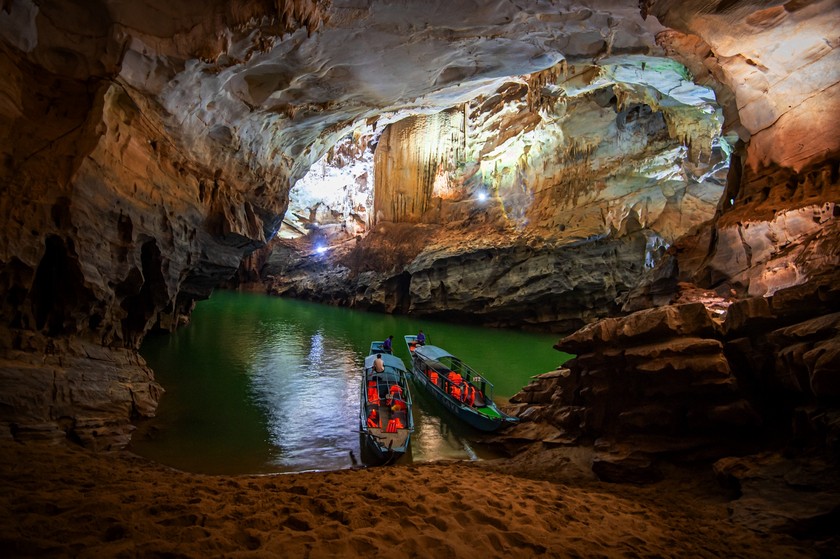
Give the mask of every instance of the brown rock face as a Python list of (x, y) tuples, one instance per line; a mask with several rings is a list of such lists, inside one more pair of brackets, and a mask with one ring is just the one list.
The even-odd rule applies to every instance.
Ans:
[[(837, 417), (840, 323), (837, 270), (798, 286), (781, 289), (772, 296), (744, 299), (730, 304), (725, 320), (701, 303), (680, 304), (639, 311), (625, 317), (600, 320), (559, 341), (557, 348), (577, 355), (564, 370), (539, 377), (510, 400), (523, 423), (509, 432), (510, 441), (553, 444), (594, 443), (593, 471), (603, 479), (643, 482), (659, 478), (658, 460), (688, 460), (718, 458), (732, 454), (741, 455), (755, 451), (760, 440), (837, 452), (840, 439)], [(526, 423), (546, 424), (557, 431), (548, 439), (532, 435), (543, 431)]]
[[(8, 318), (0, 334), (3, 424), (20, 438), (36, 432), (45, 437), (67, 436), (94, 446), (122, 446), (129, 441), (132, 418), (153, 415), (161, 390), (136, 350), (146, 332), (156, 326), (172, 328), (190, 311), (194, 299), (203, 297), (236, 270), (243, 255), (271, 237), (279, 224), (284, 198), (267, 188), (255, 193), (242, 180), (242, 165), (213, 168), (184, 156), (183, 147), (167, 130), (166, 117), (158, 105), (120, 79), (96, 83), (88, 73), (118, 71), (111, 67), (62, 66), (50, 57), (50, 40), (66, 40), (42, 30), (40, 46), (25, 57), (5, 43), (0, 58), (9, 81), (0, 111), (4, 165), (0, 171), (4, 241), (2, 245), (3, 316)], [(21, 16), (22, 7), (15, 5), (9, 18)], [(96, 51), (113, 49), (105, 39)]]

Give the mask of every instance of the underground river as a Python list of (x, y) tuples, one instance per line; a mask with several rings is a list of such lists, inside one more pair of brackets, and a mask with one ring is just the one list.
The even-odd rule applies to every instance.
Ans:
[[(495, 383), (497, 401), (504, 401), (529, 382), (530, 377), (555, 369), (568, 357), (552, 348), (559, 336), (492, 329), (360, 311), (245, 292), (216, 291), (209, 300), (198, 302), (190, 325), (172, 334), (148, 336), (141, 351), (165, 391), (155, 418), (138, 425), (130, 450), (181, 470), (202, 473), (225, 474), (334, 470), (353, 466), (353, 458), (363, 463), (358, 431), (361, 368), (371, 342), (394, 334), (394, 352), (411, 370), (403, 335), (425, 330), (431, 344), (438, 345), (460, 358)], [(410, 454), (400, 462), (494, 457), (478, 442), (482, 435), (452, 418), (412, 383), (415, 425)]]

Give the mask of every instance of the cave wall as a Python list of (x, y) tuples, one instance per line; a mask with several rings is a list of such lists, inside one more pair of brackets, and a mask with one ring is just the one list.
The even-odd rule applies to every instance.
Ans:
[[(559, 341), (557, 348), (578, 354), (566, 369), (544, 375), (514, 398), (524, 423), (508, 442), (556, 447), (586, 441), (595, 447), (593, 468), (602, 479), (644, 482), (661, 477), (661, 460), (719, 460), (714, 469), (745, 494), (744, 502), (732, 505), (739, 515), (769, 517), (778, 529), (804, 534), (822, 522), (832, 522), (838, 502), (831, 486), (840, 447), (840, 413), (837, 408), (840, 335), (838, 328), (838, 200), (840, 196), (837, 131), (825, 124), (827, 115), (837, 115), (837, 42), (825, 22), (837, 21), (839, 5), (828, 2), (779, 2), (757, 8), (746, 2), (697, 3), (654, 0), (641, 6), (674, 28), (657, 36), (670, 54), (684, 61), (704, 83), (713, 83), (727, 115), (723, 130), (738, 138), (724, 194), (711, 220), (678, 239), (639, 287), (625, 299), (625, 316), (596, 322)], [(829, 482), (793, 487), (790, 475), (804, 468)], [(759, 457), (740, 457), (764, 449)]]
[[(0, 63), (5, 75), (0, 113), (0, 135), (3, 241), (0, 256), (4, 324), (0, 333), (0, 422), (5, 436), (54, 439), (67, 437), (93, 447), (122, 446), (129, 442), (133, 419), (153, 415), (162, 390), (136, 350), (147, 332), (156, 327), (170, 329), (186, 319), (194, 303), (235, 272), (243, 255), (266, 242), (279, 226), (286, 198), (269, 186), (285, 185), (284, 175), (262, 181), (270, 187), (253, 188), (258, 176), (237, 157), (214, 158), (211, 148), (200, 157), (190, 156), (202, 148), (185, 144), (172, 131), (171, 114), (120, 76), (118, 51), (125, 53), (127, 44), (113, 37), (107, 14), (93, 7), (66, 14), (64, 23), (47, 9), (30, 11), (20, 2), (3, 10)], [(78, 17), (102, 35), (75, 61), (62, 42), (72, 41)], [(86, 66), (84, 54), (97, 58), (97, 65)]]
[(541, 73), (506, 83), (490, 94), (480, 96), (460, 108), (431, 115), (418, 115), (387, 126), (377, 145), (375, 210), (380, 221), (441, 223), (461, 221), (483, 206), (476, 197), (484, 193), (501, 211), (499, 224), (551, 238), (578, 240), (623, 230), (629, 218), (671, 243), (691, 227), (711, 218), (722, 191), (728, 165), (728, 144), (720, 137), (722, 114), (710, 89), (693, 86), (683, 66), (667, 59), (637, 55), (606, 58), (597, 64), (581, 63), (572, 66), (566, 61)]
[(830, 2), (790, 2), (757, 9), (744, 2), (721, 3), (714, 9), (695, 14), (692, 3), (650, 2), (648, 10), (674, 29), (656, 36), (667, 52), (690, 67), (704, 83), (712, 84), (723, 102), (726, 119), (723, 129), (738, 138), (726, 190), (710, 225), (695, 229), (677, 243), (656, 275), (628, 298), (625, 310), (636, 310), (652, 303), (674, 301), (678, 281), (715, 289), (721, 295), (770, 296), (779, 289), (805, 284), (838, 266), (837, 203), (840, 199), (840, 133), (830, 122), (839, 113), (837, 87), (840, 82), (840, 54), (828, 22), (840, 16), (840, 7)]
[(448, 174), (451, 169), (464, 161), (465, 131), (466, 116), (463, 111), (454, 109), (427, 116), (420, 115), (409, 117), (386, 127), (379, 139), (376, 149), (374, 163), (374, 210), (377, 223), (382, 221), (416, 223), (422, 221), (426, 213), (438, 199), (451, 197)]

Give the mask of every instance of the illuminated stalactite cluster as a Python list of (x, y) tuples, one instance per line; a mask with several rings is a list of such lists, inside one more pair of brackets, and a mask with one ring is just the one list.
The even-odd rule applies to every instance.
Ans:
[(374, 205), (377, 221), (404, 222), (419, 222), (423, 220), (426, 212), (433, 208), (434, 200), (448, 197), (450, 189), (449, 171), (464, 160), (464, 115), (462, 111), (450, 110), (428, 116), (413, 116), (389, 126), (380, 137), (375, 156), (375, 172), (376, 180)]
[[(721, 117), (711, 90), (692, 85), (684, 67), (669, 60), (646, 57), (628, 57), (602, 61), (602, 66), (568, 66), (565, 61), (525, 80), (508, 82), (493, 94), (467, 102), (463, 110), (414, 117), (388, 126), (377, 148), (376, 187), (376, 210), (381, 220), (398, 222), (435, 221), (448, 222), (464, 219), (465, 205), (473, 203), (479, 193), (488, 193), (503, 209), (507, 224), (553, 238), (579, 239), (622, 232), (627, 218), (638, 222), (639, 226), (659, 228), (657, 233), (673, 241), (690, 227), (712, 217), (729, 159), (725, 141), (720, 137)], [(434, 186), (446, 184), (446, 196)]]

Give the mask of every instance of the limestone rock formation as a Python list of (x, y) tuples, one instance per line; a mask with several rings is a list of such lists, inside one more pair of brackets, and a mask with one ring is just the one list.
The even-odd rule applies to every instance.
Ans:
[[(835, 489), (840, 438), (840, 413), (837, 408), (840, 335), (840, 277), (835, 269), (809, 279), (805, 284), (779, 289), (774, 295), (719, 302), (715, 309), (709, 301), (662, 306), (596, 322), (559, 341), (557, 348), (577, 354), (563, 369), (538, 376), (511, 400), (511, 410), (523, 421), (496, 441), (512, 452), (581, 444), (592, 448), (591, 469), (602, 480), (643, 483), (659, 480), (663, 461), (691, 462), (716, 460), (715, 469), (723, 484), (732, 490), (731, 517), (755, 530), (784, 532), (819, 542), (825, 550), (835, 545), (838, 496)], [(711, 298), (715, 293), (696, 289), (692, 293)]]
[[(728, 164), (726, 141), (720, 137), (720, 117), (710, 90), (691, 85), (681, 65), (653, 57), (625, 56), (569, 67), (565, 63), (530, 78), (506, 83), (490, 95), (480, 97), (458, 108), (426, 116), (415, 116), (387, 125), (377, 141), (375, 160), (376, 191), (373, 210), (380, 229), (390, 223), (420, 223), (436, 227), (417, 231), (427, 242), (413, 260), (397, 262), (378, 279), (348, 274), (340, 258), (330, 260), (340, 266), (330, 271), (329, 258), (319, 262), (319, 274), (289, 277), (289, 269), (310, 270), (309, 265), (293, 266), (287, 262), (293, 253), (268, 258), (261, 274), (272, 277), (270, 292), (383, 310), (367, 296), (388, 285), (402, 290), (384, 310), (431, 316), (449, 316), (499, 326), (522, 326), (568, 332), (595, 318), (616, 312), (616, 299), (635, 285), (643, 272), (657, 261), (661, 250), (692, 227), (710, 219), (721, 194)], [(360, 259), (381, 259), (378, 243), (370, 242), (372, 248)], [(370, 237), (383, 235), (375, 228)]]

